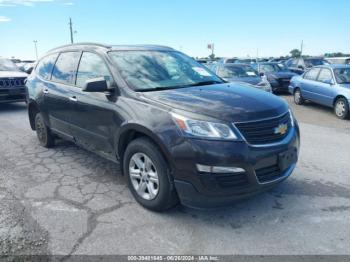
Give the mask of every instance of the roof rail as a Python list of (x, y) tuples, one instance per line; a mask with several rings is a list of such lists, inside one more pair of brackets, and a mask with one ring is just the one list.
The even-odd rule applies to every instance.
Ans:
[(76, 43), (64, 45), (54, 48), (50, 50), (49, 51), (49, 52), (59, 49), (72, 46), (78, 46), (85, 45), (96, 46), (104, 48), (110, 48), (113, 46), (99, 43), (89, 42), (79, 42), (81, 43)]

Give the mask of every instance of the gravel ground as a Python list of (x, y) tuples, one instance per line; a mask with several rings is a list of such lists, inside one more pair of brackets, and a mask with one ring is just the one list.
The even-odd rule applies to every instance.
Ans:
[[(350, 137), (350, 121), (341, 121), (335, 117), (330, 109), (311, 104), (303, 106), (295, 106), (291, 104), (300, 123), (302, 135), (302, 146), (299, 164), (292, 177), (272, 191), (255, 197), (230, 207), (214, 210), (196, 210), (179, 206), (168, 212), (160, 214), (145, 210), (134, 201), (126, 186), (125, 179), (120, 175), (119, 166), (62, 140), (54, 149), (45, 149), (39, 146), (35, 134), (30, 129), (24, 104), (0, 105), (0, 255), (14, 255), (47, 254), (62, 255), (67, 260), (72, 255), (155, 254), (199, 254), (282, 255), (287, 254), (310, 255), (328, 255), (337, 254), (350, 255)], [(290, 103), (292, 97), (284, 96)]]

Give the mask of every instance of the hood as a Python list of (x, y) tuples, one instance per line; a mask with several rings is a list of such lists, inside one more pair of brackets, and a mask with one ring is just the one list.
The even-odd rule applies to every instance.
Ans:
[(25, 73), (20, 71), (0, 71), (0, 78), (24, 78), (28, 77), (28, 74)]
[(207, 116), (228, 122), (240, 122), (249, 121), (278, 116), (288, 111), (288, 105), (280, 98), (267, 92), (252, 87), (236, 84), (220, 84), (207, 86), (182, 88), (171, 90), (156, 91), (143, 93), (145, 97), (154, 101), (176, 109), (183, 110)]
[(260, 83), (262, 81), (261, 77), (255, 76), (257, 77), (237, 77), (229, 78), (225, 78), (226, 81), (231, 82), (241, 82), (248, 83), (252, 85), (256, 85)]
[(346, 83), (342, 84), (339, 84), (340, 86), (345, 88), (350, 89), (350, 83)]
[(284, 71), (279, 71), (281, 72), (276, 72), (268, 74), (269, 75), (273, 75), (277, 77), (278, 78), (291, 78), (297, 75), (298, 74), (292, 73), (294, 72)]

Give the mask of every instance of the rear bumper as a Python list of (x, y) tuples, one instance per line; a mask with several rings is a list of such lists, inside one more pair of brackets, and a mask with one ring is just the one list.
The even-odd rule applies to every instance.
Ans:
[(0, 104), (6, 103), (21, 102), (25, 102), (26, 100), (26, 88), (24, 87), (14, 87), (10, 88), (1, 88), (0, 91)]

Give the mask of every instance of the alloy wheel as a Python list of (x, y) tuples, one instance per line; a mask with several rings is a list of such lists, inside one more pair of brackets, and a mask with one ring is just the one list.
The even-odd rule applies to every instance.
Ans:
[(343, 117), (346, 111), (346, 106), (344, 101), (338, 101), (336, 104), (335, 111), (337, 116), (339, 117)]
[(129, 164), (129, 174), (133, 187), (139, 196), (146, 200), (151, 200), (155, 199), (158, 194), (159, 190), (159, 183), (158, 174), (155, 166), (151, 159), (147, 155), (143, 153), (135, 153), (131, 158)]

